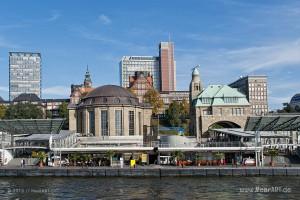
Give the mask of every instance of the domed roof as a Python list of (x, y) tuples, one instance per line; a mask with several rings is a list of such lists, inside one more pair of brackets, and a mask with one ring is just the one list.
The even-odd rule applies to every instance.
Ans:
[(102, 105), (129, 105), (131, 106), (140, 105), (138, 98), (126, 89), (119, 86), (111, 85), (106, 85), (94, 89), (90, 92), (82, 99), (81, 106)]
[(300, 93), (296, 94), (295, 94), (292, 98), (290, 102), (291, 103), (299, 103), (300, 101)]
[(84, 99), (95, 97), (125, 97), (136, 98), (134, 95), (124, 88), (119, 86), (113, 85), (103, 85), (105, 86), (101, 86), (94, 89), (85, 96)]

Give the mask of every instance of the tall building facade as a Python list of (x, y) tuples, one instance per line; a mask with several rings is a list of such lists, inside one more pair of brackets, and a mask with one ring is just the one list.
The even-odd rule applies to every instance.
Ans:
[(159, 47), (159, 56), (123, 56), (120, 62), (120, 85), (123, 87), (128, 88), (130, 85), (129, 81), (130, 77), (134, 76), (136, 72), (142, 72), (145, 74), (150, 74), (153, 78), (153, 87), (158, 91), (167, 92), (172, 91), (176, 91), (176, 63), (174, 59), (174, 46), (173, 42), (160, 42)]
[(267, 76), (261, 75), (248, 75), (250, 76), (242, 77), (236, 81), (228, 85), (231, 87), (236, 88), (241, 92), (246, 95), (247, 98), (251, 106), (251, 114), (254, 115), (259, 116), (264, 115), (268, 113), (268, 97), (267, 80)]
[(161, 42), (159, 45), (159, 54), (160, 62), (161, 82), (161, 91), (176, 91), (176, 64), (174, 58), (174, 46), (173, 42)]
[(18, 96), (23, 93), (36, 94), (40, 99), (41, 97), (41, 53), (21, 52), (10, 52), (9, 55), (9, 97), (10, 101), (11, 101)]
[(150, 74), (151, 77), (152, 75), (153, 81), (153, 86), (156, 90), (160, 90), (160, 72), (159, 61), (159, 57), (151, 56), (123, 56), (120, 62), (120, 85), (125, 88), (128, 88), (130, 85), (130, 77), (131, 77), (135, 76), (136, 72), (142, 72), (145, 74)]

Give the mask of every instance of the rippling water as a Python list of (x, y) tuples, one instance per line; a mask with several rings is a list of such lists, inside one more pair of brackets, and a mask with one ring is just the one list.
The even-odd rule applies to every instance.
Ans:
[[(300, 177), (212, 177), (174, 178), (105, 178), (101, 177), (95, 178), (69, 178), (63, 177), (59, 178), (37, 177), (27, 178), (0, 178), (0, 199), (114, 199), (205, 199), (229, 199), (233, 200), (238, 199), (300, 199)], [(258, 187), (263, 190), (269, 189), (272, 187), (280, 187), (285, 191), (275, 192), (254, 191)]]

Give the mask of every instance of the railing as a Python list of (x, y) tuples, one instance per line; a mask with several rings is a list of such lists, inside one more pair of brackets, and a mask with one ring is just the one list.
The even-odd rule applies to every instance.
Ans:
[(251, 143), (235, 142), (205, 142), (207, 143), (203, 143), (199, 144), (199, 147), (254, 147), (255, 145), (255, 143)]

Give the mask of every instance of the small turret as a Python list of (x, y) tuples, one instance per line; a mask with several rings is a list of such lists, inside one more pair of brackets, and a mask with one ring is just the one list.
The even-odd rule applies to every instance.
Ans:
[(87, 70), (85, 74), (84, 85), (85, 88), (91, 88), (92, 86), (92, 82), (88, 67), (88, 64), (87, 66)]
[(200, 78), (199, 67), (200, 67), (198, 64), (197, 66), (193, 68), (192, 77), (192, 79), (190, 85), (190, 105), (192, 105), (193, 100), (197, 98), (200, 93), (202, 92), (203, 88)]

